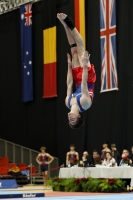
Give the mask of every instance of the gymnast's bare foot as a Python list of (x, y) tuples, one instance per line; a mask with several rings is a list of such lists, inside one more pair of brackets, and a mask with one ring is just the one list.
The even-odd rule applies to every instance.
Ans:
[(63, 21), (67, 16), (66, 14), (62, 13), (60, 13), (60, 16)]

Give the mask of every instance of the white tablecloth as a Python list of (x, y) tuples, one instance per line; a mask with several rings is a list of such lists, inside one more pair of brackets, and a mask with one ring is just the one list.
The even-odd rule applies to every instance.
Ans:
[(81, 178), (85, 177), (86, 178), (90, 176), (90, 177), (95, 178), (131, 178), (131, 186), (133, 186), (133, 167), (115, 167), (103, 167), (99, 166), (101, 167), (90, 167), (86, 168), (78, 167), (64, 168), (60, 168), (59, 175), (60, 178), (71, 178), (69, 177)]

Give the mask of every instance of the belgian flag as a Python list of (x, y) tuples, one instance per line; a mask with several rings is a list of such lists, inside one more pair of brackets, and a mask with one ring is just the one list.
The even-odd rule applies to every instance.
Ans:
[(43, 98), (49, 98), (56, 97), (57, 95), (57, 89), (56, 70), (56, 0), (43, 0), (43, 62), (44, 66), (43, 83)]
[(74, 0), (74, 15), (75, 21), (74, 19), (75, 23), (75, 26), (81, 35), (84, 41), (84, 45), (86, 46), (86, 42), (85, 29), (85, 0)]

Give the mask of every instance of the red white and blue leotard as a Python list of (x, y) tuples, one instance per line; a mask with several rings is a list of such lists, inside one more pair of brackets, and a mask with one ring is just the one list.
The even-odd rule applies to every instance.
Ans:
[[(81, 89), (82, 77), (83, 68), (81, 67), (75, 67), (77, 68), (73, 68), (72, 71), (74, 79), (76, 83), (76, 91), (71, 95), (70, 96), (68, 100), (68, 108), (71, 109), (70, 102), (72, 98), (72, 97), (76, 97), (77, 103), (79, 107), (81, 112), (85, 112), (86, 110), (82, 108), (82, 107), (80, 103), (80, 99), (82, 95)], [(88, 88), (88, 92), (92, 102), (93, 99), (94, 93), (94, 84), (96, 80), (96, 75), (95, 71), (94, 66), (92, 63), (88, 68), (88, 78), (87, 82)]]

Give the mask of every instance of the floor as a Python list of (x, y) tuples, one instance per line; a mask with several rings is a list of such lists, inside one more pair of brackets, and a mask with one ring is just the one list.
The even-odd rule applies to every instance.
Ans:
[(43, 199), (46, 200), (133, 200), (133, 193), (118, 193), (120, 194), (114, 193), (116, 194), (112, 193), (108, 194), (109, 193), (92, 193), (74, 192), (54, 192), (49, 190), (46, 187), (44, 191), (44, 186), (36, 187), (37, 186), (33, 186), (31, 187), (26, 187), (14, 189), (0, 189), (0, 193), (0, 199), (9, 200), (20, 200), (23, 198), (7, 198), (6, 196), (3, 198), (1, 198), (2, 197), (1, 195), (8, 195), (8, 193), (11, 197), (14, 193), (15, 195), (20, 194), (41, 194), (39, 193), (44, 194), (45, 192), (45, 197), (42, 197), (28, 198), (28, 200), (34, 200), (32, 199), (39, 200)]

